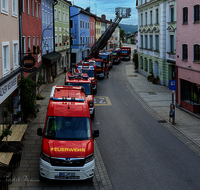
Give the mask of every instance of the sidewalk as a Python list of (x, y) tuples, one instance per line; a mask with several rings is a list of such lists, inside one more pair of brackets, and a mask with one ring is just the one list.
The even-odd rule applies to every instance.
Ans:
[(177, 130), (194, 143), (200, 148), (200, 118), (197, 116), (192, 115), (181, 109), (176, 107), (175, 110), (175, 123), (174, 125), (169, 122), (169, 114), (170, 104), (172, 101), (172, 93), (170, 89), (169, 91), (169, 87), (164, 86), (160, 85), (152, 84), (152, 82), (147, 81), (147, 78), (139, 73), (135, 73), (134, 67), (133, 64), (129, 63), (125, 65), (125, 71), (127, 79), (129, 83), (134, 90), (145, 103), (150, 107), (164, 120), (170, 125)]

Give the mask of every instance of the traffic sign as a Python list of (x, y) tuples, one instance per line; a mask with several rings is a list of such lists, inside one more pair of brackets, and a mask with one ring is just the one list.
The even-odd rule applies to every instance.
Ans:
[(169, 80), (169, 90), (174, 90), (175, 92), (176, 88), (176, 80)]

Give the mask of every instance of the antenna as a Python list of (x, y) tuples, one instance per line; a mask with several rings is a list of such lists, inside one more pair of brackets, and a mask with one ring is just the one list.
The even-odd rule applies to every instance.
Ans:
[(97, 16), (97, 4), (95, 2), (95, 13)]

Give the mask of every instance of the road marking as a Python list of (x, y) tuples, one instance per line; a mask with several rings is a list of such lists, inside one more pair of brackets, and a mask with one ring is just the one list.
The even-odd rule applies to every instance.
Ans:
[(112, 105), (108, 97), (106, 96), (95, 96), (94, 101), (95, 106), (111, 106)]

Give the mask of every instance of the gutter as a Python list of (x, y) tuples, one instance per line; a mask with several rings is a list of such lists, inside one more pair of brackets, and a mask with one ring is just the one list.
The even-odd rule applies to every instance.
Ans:
[(58, 2), (57, 0), (54, 0), (53, 9), (53, 21), (54, 19), (53, 24), (53, 37), (54, 49), (54, 53), (55, 51), (55, 26), (54, 13), (54, 8), (56, 4), (57, 6)]

